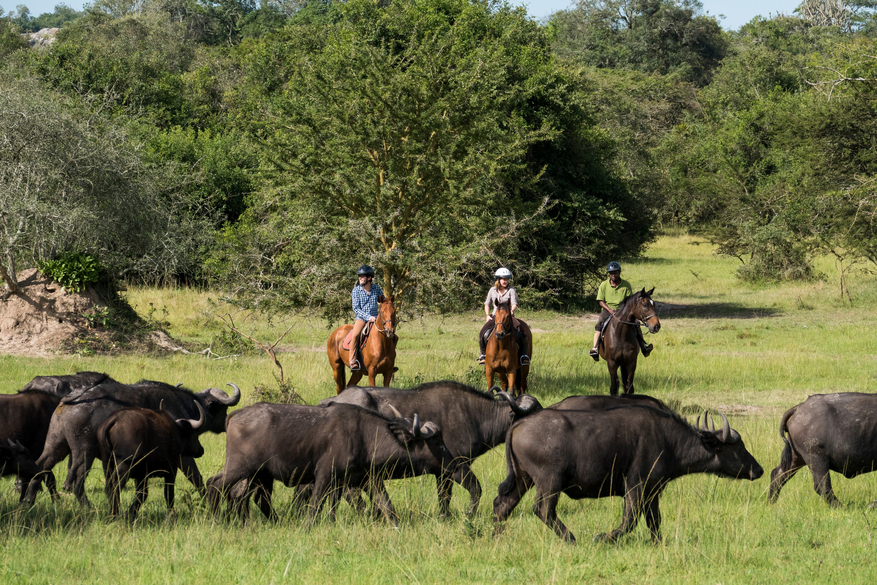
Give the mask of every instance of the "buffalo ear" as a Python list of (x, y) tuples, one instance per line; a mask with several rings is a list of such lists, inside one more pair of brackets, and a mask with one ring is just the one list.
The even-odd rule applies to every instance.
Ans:
[(716, 436), (713, 432), (698, 429), (698, 433), (704, 446), (709, 452), (714, 453), (718, 452), (721, 448), (723, 444), (720, 438)]
[(389, 422), (389, 428), (395, 435), (400, 442), (407, 447), (413, 442), (415, 438), (412, 432), (412, 422), (410, 419), (398, 418)]
[(650, 297), (651, 297), (655, 289), (655, 287), (654, 287), (645, 294)]

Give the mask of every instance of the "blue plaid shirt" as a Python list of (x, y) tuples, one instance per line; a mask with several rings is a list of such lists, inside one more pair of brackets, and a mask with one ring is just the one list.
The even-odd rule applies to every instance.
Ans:
[(368, 322), (370, 317), (377, 317), (379, 313), (378, 302), (379, 297), (383, 294), (382, 289), (373, 281), (370, 293), (365, 291), (364, 287), (357, 285), (352, 292), (352, 307), (357, 319)]

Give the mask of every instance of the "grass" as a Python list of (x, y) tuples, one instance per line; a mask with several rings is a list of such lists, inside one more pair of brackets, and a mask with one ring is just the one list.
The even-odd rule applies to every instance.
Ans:
[[(246, 526), (214, 521), (188, 483), (179, 477), (177, 521), (166, 521), (160, 486), (154, 484), (137, 526), (109, 522), (101, 472), (95, 468), (86, 483), (93, 510), (81, 511), (69, 495), (54, 506), (43, 493), (31, 510), (19, 510), (8, 479), (3, 481), (0, 509), (4, 553), (0, 558), (0, 580), (39, 583), (100, 582), (152, 583), (209, 581), (265, 583), (430, 582), (538, 582), (655, 583), (848, 581), (854, 583), (873, 580), (877, 513), (867, 506), (877, 495), (877, 473), (849, 480), (834, 475), (834, 488), (845, 507), (831, 510), (814, 492), (808, 471), (802, 471), (786, 485), (776, 506), (766, 505), (769, 470), (778, 463), (782, 443), (776, 427), (783, 411), (812, 394), (839, 391), (877, 392), (877, 338), (870, 327), (877, 319), (877, 277), (862, 271), (850, 276), (851, 304), (840, 299), (836, 267), (828, 260), (818, 266), (825, 279), (809, 283), (744, 285), (733, 278), (737, 261), (715, 257), (709, 244), (688, 236), (661, 237), (641, 260), (623, 262), (623, 275), (637, 287), (654, 287), (663, 329), (652, 340), (656, 352), (639, 363), (637, 390), (666, 400), (691, 417), (705, 407), (725, 411), (767, 473), (757, 482), (731, 481), (708, 476), (691, 476), (672, 482), (661, 499), (663, 543), (652, 546), (644, 524), (616, 545), (593, 544), (590, 538), (619, 524), (622, 502), (617, 498), (576, 501), (561, 497), (558, 513), (580, 541), (577, 547), (566, 546), (530, 512), (532, 492), (518, 505), (501, 539), (492, 539), (491, 502), (506, 472), (502, 447), (482, 457), (474, 465), (485, 491), (480, 510), (472, 520), (461, 516), (469, 495), (458, 487), (454, 491), (452, 520), (438, 521), (434, 481), (428, 478), (389, 482), (390, 494), (401, 517), (400, 529), (360, 516), (341, 503), (337, 524), (323, 522), (307, 533), (290, 507), (290, 490), (278, 485), (275, 494), (282, 521), (272, 526), (259, 517)], [(218, 360), (180, 354), (171, 356), (61, 356), (50, 358), (0, 357), (0, 390), (13, 393), (35, 375), (92, 370), (105, 371), (121, 380), (158, 379), (198, 389), (237, 382), (248, 401), (255, 386), (276, 385), (274, 367), (262, 353)], [(547, 405), (571, 394), (605, 393), (609, 384), (605, 366), (587, 358), (595, 316), (527, 311), (524, 297), (520, 314), (535, 329), (531, 392)], [(483, 322), (479, 306), (467, 314), (409, 320), (400, 325), (398, 386), (449, 377), (484, 387), (483, 371), (475, 366), (477, 332)], [(303, 315), (269, 323), (237, 316), (258, 339), (273, 342), (292, 323), (280, 357), (287, 378), (310, 404), (335, 393), (325, 354), (326, 325)], [(207, 291), (131, 289), (127, 296), (140, 313), (168, 323), (169, 333), (193, 347), (203, 348), (222, 332), (222, 308)], [(206, 477), (222, 467), (225, 436), (208, 435), (199, 465)]]

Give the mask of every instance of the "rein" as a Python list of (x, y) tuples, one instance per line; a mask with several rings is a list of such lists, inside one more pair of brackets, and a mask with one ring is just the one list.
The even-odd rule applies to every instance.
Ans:
[(643, 318), (631, 322), (627, 321), (623, 321), (620, 317), (616, 317), (616, 313), (612, 313), (609, 317), (616, 319), (619, 323), (627, 325), (638, 326), (644, 326), (648, 328), (647, 320), (653, 317), (656, 317), (656, 313), (653, 313)]

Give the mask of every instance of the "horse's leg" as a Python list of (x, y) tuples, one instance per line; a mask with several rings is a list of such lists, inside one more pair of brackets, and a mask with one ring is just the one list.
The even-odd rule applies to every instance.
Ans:
[(618, 365), (613, 358), (612, 360), (607, 360), (607, 367), (609, 372), (610, 380), (610, 395), (618, 395), (619, 383), (617, 371), (618, 369)]
[(516, 372), (513, 368), (511, 371), (507, 372), (506, 376), (508, 380), (507, 386), (511, 391), (513, 396), (518, 396), (519, 394), (518, 390), (515, 386)]
[(492, 364), (492, 360), (490, 359), (485, 362), (485, 372), (487, 383), (488, 388), (492, 387), (495, 375), (495, 372)]
[(624, 390), (625, 394), (633, 394), (635, 391), (633, 383), (636, 369), (636, 354), (634, 354), (633, 360), (627, 364), (622, 364), (621, 368), (622, 370), (622, 378), (624, 381)]
[(346, 376), (345, 367), (343, 363), (333, 363), (333, 373), (334, 379), (336, 383), (336, 394), (340, 394), (346, 386)]
[(359, 371), (352, 372), (350, 380), (348, 382), (346, 387), (356, 386), (363, 376), (363, 372), (361, 368)]

